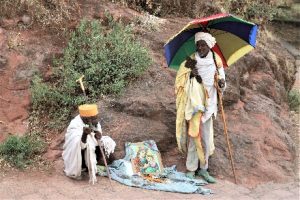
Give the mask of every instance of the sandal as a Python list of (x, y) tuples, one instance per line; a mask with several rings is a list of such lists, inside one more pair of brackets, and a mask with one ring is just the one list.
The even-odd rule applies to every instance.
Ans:
[(197, 172), (197, 175), (202, 177), (203, 179), (209, 183), (216, 183), (216, 181), (214, 177), (210, 176), (208, 172), (206, 171), (208, 170), (205, 170), (201, 169), (201, 170)]
[(189, 171), (186, 173), (186, 177), (190, 178), (191, 179), (195, 179), (195, 172), (193, 171)]

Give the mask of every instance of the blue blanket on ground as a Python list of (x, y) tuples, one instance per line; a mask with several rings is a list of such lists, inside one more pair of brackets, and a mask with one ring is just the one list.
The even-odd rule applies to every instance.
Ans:
[[(212, 191), (203, 187), (202, 186), (208, 183), (203, 180), (197, 179), (191, 179), (186, 177), (184, 173), (176, 171), (176, 167), (175, 166), (164, 168), (162, 173), (161, 173), (159, 178), (165, 181), (162, 183), (153, 182), (143, 178), (142, 176), (136, 175), (128, 175), (127, 170), (129, 169), (125, 169), (130, 165), (125, 164), (130, 161), (120, 159), (115, 161), (109, 166), (111, 177), (112, 179), (117, 181), (128, 186), (137, 187), (152, 190), (166, 191), (169, 192), (188, 193), (211, 194)], [(106, 172), (98, 171), (98, 175), (103, 176), (107, 176)]]
[[(155, 190), (171, 192), (186, 193), (211, 194), (212, 191), (201, 186), (208, 184), (205, 180), (196, 179), (191, 179), (185, 176), (185, 174), (176, 170), (176, 166), (169, 167), (163, 168), (160, 173), (152, 176), (155, 180), (159, 180), (159, 182), (148, 179), (142, 176), (133, 173), (132, 168), (132, 163), (129, 161), (135, 156), (130, 147), (133, 143), (125, 143), (126, 150), (126, 156), (122, 159), (116, 160), (109, 166), (111, 178), (119, 182), (128, 186), (137, 187), (151, 190)], [(149, 147), (158, 152), (157, 146), (153, 140), (144, 141), (144, 144)], [(98, 167), (98, 175), (103, 176), (107, 176), (107, 174), (104, 167)]]

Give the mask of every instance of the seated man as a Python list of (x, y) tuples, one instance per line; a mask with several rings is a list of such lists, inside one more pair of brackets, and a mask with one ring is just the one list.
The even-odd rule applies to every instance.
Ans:
[(90, 180), (92, 183), (96, 182), (97, 162), (99, 163), (102, 156), (99, 148), (98, 141), (100, 141), (104, 150), (105, 156), (108, 163), (112, 162), (114, 158), (112, 154), (114, 150), (116, 144), (110, 137), (106, 136), (102, 136), (102, 130), (98, 118), (98, 110), (96, 104), (87, 104), (79, 106), (79, 114), (71, 122), (67, 129), (65, 136), (65, 142), (63, 148), (63, 152), (62, 156), (64, 161), (64, 171), (67, 176), (78, 179), (81, 178), (81, 172), (87, 169), (89, 174)]

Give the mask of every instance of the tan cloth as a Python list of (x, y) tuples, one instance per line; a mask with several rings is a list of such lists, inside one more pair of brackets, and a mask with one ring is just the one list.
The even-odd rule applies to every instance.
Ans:
[(185, 90), (185, 86), (190, 76), (191, 70), (185, 67), (185, 62), (183, 62), (180, 66), (180, 67), (177, 73), (175, 84), (176, 104), (176, 135), (177, 143), (179, 151), (184, 152), (188, 151), (187, 150), (187, 124), (185, 118), (185, 111), (188, 98), (188, 97)]

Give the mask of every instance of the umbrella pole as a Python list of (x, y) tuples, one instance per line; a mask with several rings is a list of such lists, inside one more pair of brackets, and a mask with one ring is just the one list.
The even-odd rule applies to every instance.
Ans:
[[(109, 180), (112, 191), (114, 191), (112, 184), (112, 182), (110, 174), (109, 167), (108, 167), (105, 155), (101, 145), (99, 141), (97, 141), (100, 149), (101, 154), (103, 158), (104, 163), (107, 171), (107, 173)], [(83, 83), (83, 81), (82, 81), (84, 77), (84, 75), (82, 76), (77, 80), (76, 81), (77, 83), (78, 81), (82, 90), (86, 101), (87, 101), (88, 98), (87, 97)], [(102, 137), (102, 132), (101, 135)]]
[(222, 118), (223, 121), (224, 133), (226, 139), (229, 155), (232, 169), (235, 181), (235, 184), (237, 184), (237, 179), (235, 171), (234, 163), (233, 160), (232, 153), (229, 140), (227, 129), (227, 125), (226, 121), (225, 114), (223, 107), (222, 95), (220, 89), (221, 88), (217, 88), (220, 105)]

